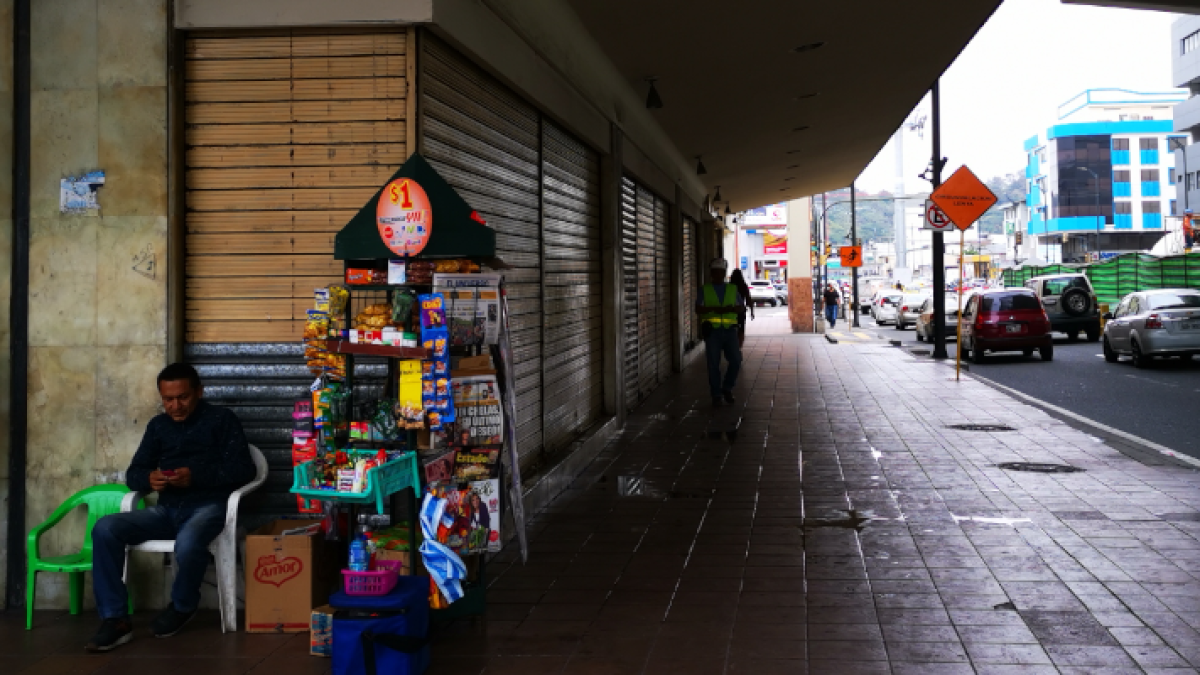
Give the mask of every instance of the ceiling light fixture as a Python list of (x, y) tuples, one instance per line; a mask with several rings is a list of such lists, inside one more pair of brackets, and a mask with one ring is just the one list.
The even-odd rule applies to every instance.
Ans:
[(803, 151), (799, 149), (794, 149), (792, 150), (786, 151), (786, 154), (797, 154)]
[(795, 97), (795, 100), (802, 100), (816, 97), (816, 96), (820, 95), (820, 92), (814, 92), (810, 92), (799, 95)]
[(720, 186), (716, 186), (715, 194), (713, 198), (713, 202), (719, 202), (724, 201), (721, 196), (720, 191)]
[(796, 179), (796, 177), (792, 176), (794, 177), (787, 177), (782, 180), (786, 181), (791, 181)]
[(646, 100), (646, 109), (659, 109), (663, 108), (663, 102), (659, 94), (656, 89), (655, 84), (658, 78), (654, 76), (648, 76), (644, 78), (649, 84), (649, 87)]
[(790, 170), (800, 168), (800, 165), (791, 165), (785, 168), (788, 170)]
[(702, 161), (701, 156), (696, 156), (697, 161), (696, 172), (697, 175), (703, 175), (707, 174), (707, 170)]
[(811, 127), (808, 125), (802, 125), (797, 127), (793, 128), (792, 132), (799, 132), (808, 130)]
[(817, 41), (796, 47), (793, 51), (797, 53), (803, 53), (815, 50), (823, 47), (826, 43), (823, 41)]

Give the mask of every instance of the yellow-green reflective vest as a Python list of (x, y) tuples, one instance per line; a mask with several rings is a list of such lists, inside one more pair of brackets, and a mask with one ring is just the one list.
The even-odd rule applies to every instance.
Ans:
[(737, 295), (737, 288), (731, 283), (725, 283), (725, 296), (723, 301), (718, 301), (715, 286), (711, 284), (705, 284), (702, 290), (705, 307), (729, 307), (735, 311), (730, 313), (706, 314), (703, 320), (718, 328), (723, 328), (736, 326), (738, 322), (738, 315), (736, 311)]

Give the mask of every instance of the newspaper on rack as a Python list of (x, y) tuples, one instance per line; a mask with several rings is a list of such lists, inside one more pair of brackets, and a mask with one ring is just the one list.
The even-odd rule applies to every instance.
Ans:
[(500, 323), (499, 310), (499, 290), (501, 274), (456, 274), (436, 273), (433, 279), (433, 292), (444, 294), (446, 319), (450, 332), (451, 346), (471, 345), (492, 345), (497, 343)]

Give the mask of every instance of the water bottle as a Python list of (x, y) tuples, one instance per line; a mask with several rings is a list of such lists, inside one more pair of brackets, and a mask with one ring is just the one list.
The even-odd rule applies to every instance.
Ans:
[(369, 557), (365, 540), (361, 535), (351, 543), (349, 555), (349, 568), (351, 571), (364, 572), (369, 571)]

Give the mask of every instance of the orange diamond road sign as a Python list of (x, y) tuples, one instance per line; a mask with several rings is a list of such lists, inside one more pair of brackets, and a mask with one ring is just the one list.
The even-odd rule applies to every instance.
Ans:
[(998, 201), (994, 193), (971, 172), (966, 166), (962, 166), (929, 197), (960, 230), (966, 230), (994, 204)]
[(857, 246), (847, 246), (845, 247), (839, 247), (839, 255), (842, 267), (862, 267), (862, 256), (861, 247)]

